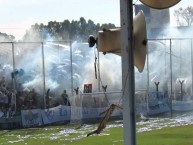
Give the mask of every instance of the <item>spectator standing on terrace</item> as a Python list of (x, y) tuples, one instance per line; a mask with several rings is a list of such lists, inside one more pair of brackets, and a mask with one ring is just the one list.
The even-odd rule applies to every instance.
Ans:
[(28, 98), (29, 96), (28, 100), (29, 99), (30, 108), (34, 108), (33, 109), (37, 107), (37, 94), (34, 88), (29, 92)]
[(63, 100), (64, 104), (65, 105), (70, 106), (70, 105), (67, 93), (66, 94), (66, 90), (65, 89), (61, 96)]
[(4, 75), (0, 81), (0, 85), (1, 87), (5, 87), (5, 78)]

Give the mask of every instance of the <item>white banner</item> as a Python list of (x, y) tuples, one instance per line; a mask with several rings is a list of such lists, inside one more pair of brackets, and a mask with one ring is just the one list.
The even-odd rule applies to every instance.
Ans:
[(41, 126), (42, 124), (41, 110), (39, 109), (35, 109), (31, 110), (23, 110), (21, 111), (22, 121), (23, 127), (32, 127)]
[(52, 108), (46, 109), (42, 109), (41, 112), (44, 124), (48, 124), (52, 123), (59, 122), (67, 120), (70, 120), (70, 116), (71, 112), (70, 114), (71, 107), (70, 106), (66, 106), (60, 105), (59, 106)]

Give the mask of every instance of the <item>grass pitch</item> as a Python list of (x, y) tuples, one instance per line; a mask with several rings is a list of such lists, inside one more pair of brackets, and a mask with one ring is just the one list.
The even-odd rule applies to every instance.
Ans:
[[(92, 136), (86, 137), (87, 133), (97, 128), (97, 125), (84, 125), (78, 128), (74, 126), (68, 126), (70, 125), (62, 126), (64, 125), (58, 126), (52, 126), (41, 128), (24, 129), (14, 130), (9, 131), (5, 130), (0, 131), (0, 145), (6, 145), (10, 144), (19, 145), (72, 145), (86, 145), (84, 144), (93, 145), (124, 145), (123, 136), (123, 127), (119, 124), (114, 124), (109, 124), (104, 130), (101, 134)], [(193, 125), (184, 125), (182, 126), (170, 127), (166, 127), (161, 129), (157, 129), (149, 131), (139, 132), (137, 134), (137, 145), (193, 145)]]

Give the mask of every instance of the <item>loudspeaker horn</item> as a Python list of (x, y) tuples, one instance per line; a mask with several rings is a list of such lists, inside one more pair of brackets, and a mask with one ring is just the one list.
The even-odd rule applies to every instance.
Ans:
[(176, 4), (182, 0), (140, 0), (140, 2), (149, 7), (156, 9), (163, 9), (168, 8), (175, 5)]
[[(147, 39), (146, 28), (145, 17), (143, 11), (139, 11), (139, 12), (135, 17), (133, 21), (133, 27), (134, 25), (133, 33), (133, 37), (134, 43), (133, 41), (134, 47), (134, 65), (138, 68), (139, 72), (142, 72), (145, 64), (146, 55), (147, 45)], [(103, 31), (99, 31), (98, 33), (98, 37), (96, 39), (92, 36), (90, 36), (88, 40), (89, 46), (89, 47), (93, 47), (95, 43), (98, 50), (99, 51), (105, 53), (103, 54), (109, 53), (118, 54), (116, 55), (121, 55), (121, 28), (117, 28), (115, 29), (104, 29)]]

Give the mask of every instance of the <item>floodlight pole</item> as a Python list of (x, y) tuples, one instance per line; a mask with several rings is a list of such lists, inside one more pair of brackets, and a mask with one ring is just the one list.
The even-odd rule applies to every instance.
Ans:
[(135, 112), (135, 89), (134, 70), (133, 41), (133, 0), (120, 0), (120, 4), (121, 24), (121, 46), (122, 66), (122, 77), (123, 105), (123, 117), (124, 137), (124, 145), (136, 145), (136, 133)]

